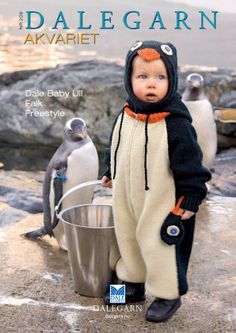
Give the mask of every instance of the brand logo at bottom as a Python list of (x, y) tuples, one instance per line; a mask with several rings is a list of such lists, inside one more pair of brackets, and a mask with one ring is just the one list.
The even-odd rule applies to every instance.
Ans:
[(123, 305), (126, 301), (126, 296), (125, 291), (126, 293), (125, 285), (123, 284), (113, 284), (111, 285), (110, 286), (110, 303), (123, 303)]

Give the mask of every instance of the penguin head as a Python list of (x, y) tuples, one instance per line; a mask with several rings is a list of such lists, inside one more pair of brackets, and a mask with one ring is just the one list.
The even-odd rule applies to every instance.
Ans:
[(202, 100), (207, 98), (204, 91), (204, 79), (201, 74), (196, 73), (192, 73), (188, 75), (186, 79), (186, 85), (185, 90), (182, 97), (184, 101), (195, 101)]
[(87, 136), (86, 124), (84, 120), (81, 118), (72, 118), (66, 122), (65, 128), (64, 128), (66, 140), (67, 139), (71, 141), (80, 141), (84, 140)]
[(186, 79), (186, 83), (189, 88), (189, 89), (193, 90), (203, 88), (204, 83), (204, 79), (203, 78), (200, 74), (196, 73), (192, 73), (188, 75)]
[(164, 98), (152, 104), (152, 108), (156, 110), (161, 109), (163, 105), (168, 103), (175, 97), (177, 90), (178, 81), (177, 62), (177, 52), (175, 47), (172, 43), (161, 42), (153, 40), (148, 40), (146, 41), (139, 41), (135, 42), (128, 52), (126, 57), (124, 78), (125, 88), (128, 95), (128, 100), (130, 100), (137, 106), (143, 109), (150, 107), (150, 103), (141, 100), (134, 94), (131, 80), (133, 67), (133, 63), (134, 59), (138, 56), (142, 58), (146, 62), (151, 62), (159, 59), (163, 61), (167, 73), (168, 79), (168, 90)]

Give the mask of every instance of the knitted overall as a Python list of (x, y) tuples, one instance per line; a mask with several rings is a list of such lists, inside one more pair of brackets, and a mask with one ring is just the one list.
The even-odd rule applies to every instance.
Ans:
[[(177, 63), (176, 50), (172, 44), (164, 44), (170, 53), (169, 47), (172, 53), (171, 61), (165, 59), (170, 56), (163, 51), (163, 44), (152, 41), (135, 43), (139, 46), (131, 48), (126, 59), (125, 86), (128, 93), (128, 102), (116, 118), (111, 137), (111, 149), (107, 152), (106, 161), (108, 168), (106, 175), (113, 180), (113, 209), (116, 235), (121, 256), (116, 265), (117, 276), (122, 280), (139, 283), (144, 281), (146, 291), (156, 297), (167, 299), (174, 299), (186, 293), (188, 289), (186, 275), (193, 239), (195, 216), (183, 222), (184, 236), (180, 243), (169, 245), (160, 237), (161, 227), (181, 196), (183, 200), (180, 207), (196, 212), (200, 203), (206, 194), (205, 182), (210, 179), (209, 171), (201, 165), (202, 154), (196, 140), (196, 134), (191, 124), (191, 118), (187, 110), (176, 93), (177, 85)], [(166, 66), (170, 83), (170, 87), (163, 103), (150, 103), (139, 101), (133, 93), (130, 81), (131, 65), (138, 49), (155, 49), (161, 56)]]

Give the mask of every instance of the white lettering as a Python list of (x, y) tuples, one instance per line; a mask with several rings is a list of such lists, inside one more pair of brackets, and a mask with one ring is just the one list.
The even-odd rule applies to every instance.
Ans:
[(25, 90), (25, 97), (44, 97), (44, 95), (45, 95), (43, 91), (35, 90)]
[(60, 110), (55, 111), (51, 110), (40, 110), (42, 111), (26, 109), (25, 112), (25, 116), (28, 117), (28, 116), (35, 117), (50, 117), (54, 119), (57, 117), (63, 117), (65, 116), (65, 112)]
[(68, 98), (70, 94), (71, 93), (67, 91), (57, 90), (48, 90), (47, 92), (47, 96), (50, 97), (57, 97)]

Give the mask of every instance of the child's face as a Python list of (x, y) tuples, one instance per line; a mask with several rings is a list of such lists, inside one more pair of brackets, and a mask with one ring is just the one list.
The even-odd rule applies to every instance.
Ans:
[(131, 80), (133, 92), (142, 101), (154, 103), (162, 100), (166, 96), (168, 89), (168, 77), (165, 65), (163, 61), (159, 59), (152, 61), (146, 61), (139, 56), (136, 56), (133, 61)]

